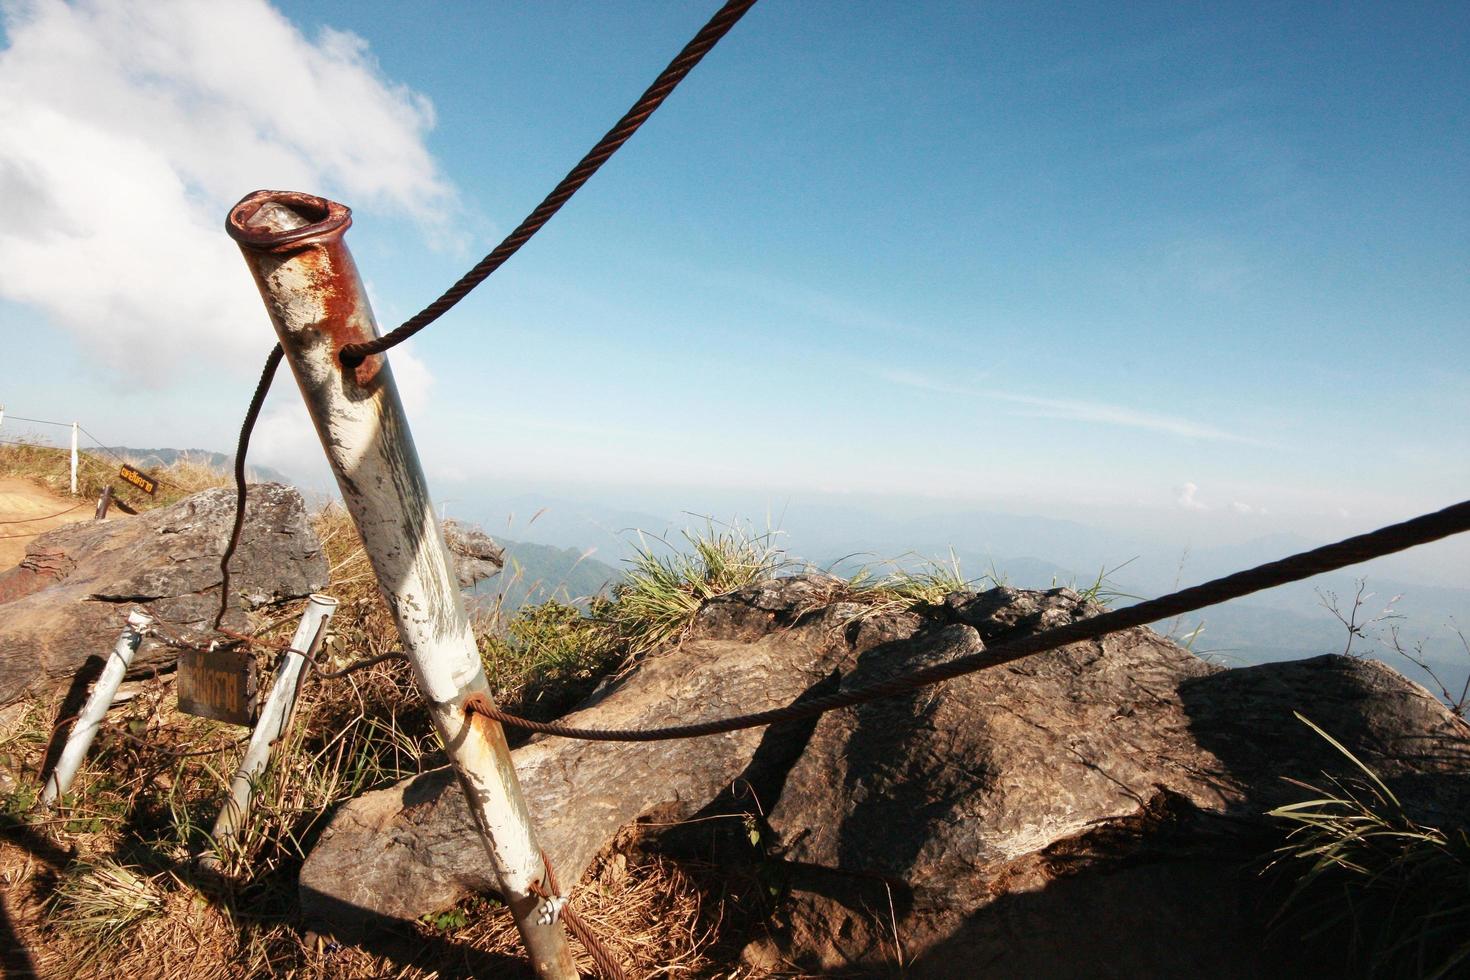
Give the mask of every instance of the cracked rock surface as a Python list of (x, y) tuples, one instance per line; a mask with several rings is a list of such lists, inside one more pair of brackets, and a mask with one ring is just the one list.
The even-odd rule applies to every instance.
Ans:
[[(68, 685), (89, 657), (107, 655), (134, 606), (145, 602), (171, 631), (187, 639), (199, 636), (218, 608), (221, 577), (219, 562), (234, 519), (234, 489), (218, 488), (197, 493), (170, 506), (120, 519), (72, 524), (44, 534), (31, 543), (20, 566), (0, 573), (0, 707), (30, 693)], [(244, 611), (300, 598), (327, 585), (327, 564), (298, 490), (278, 483), (249, 486), (242, 539), (231, 563), (233, 600), (223, 625), (238, 630), (246, 625)], [(174, 650), (149, 637), (134, 658), (133, 677), (175, 660)]]
[[(564, 882), (575, 880), (618, 831), (639, 820), (705, 835), (704, 854), (725, 822), (704, 819), (738, 796), (763, 817), (761, 872), (786, 882), (781, 917), (770, 937), (747, 949), (748, 965), (794, 964), (805, 971), (943, 977), (1272, 976), (1258, 874), (1281, 837), (1263, 813), (1302, 794), (1282, 777), (1316, 781), (1324, 771), (1351, 776), (1349, 763), (1293, 715), (1302, 711), (1380, 773), (1416, 818), (1448, 826), (1470, 809), (1470, 757), (1462, 725), (1427, 692), (1380, 663), (1334, 656), (1231, 670), (1212, 665), (1146, 628), (1124, 631), (801, 723), (666, 743), (598, 743), (539, 737), (513, 753), (542, 844)], [(647, 660), (566, 719), (584, 727), (652, 727), (760, 710), (983, 650), (1100, 611), (1069, 590), (961, 592), (915, 612), (876, 610), (848, 601), (836, 579), (803, 576), (755, 585), (706, 604), (686, 641)], [(455, 781), (441, 769), (363, 796), (341, 808), (306, 862), (300, 879), (305, 916), (343, 932), (435, 911), (493, 882)], [(652, 846), (678, 846), (674, 831), (655, 830)]]

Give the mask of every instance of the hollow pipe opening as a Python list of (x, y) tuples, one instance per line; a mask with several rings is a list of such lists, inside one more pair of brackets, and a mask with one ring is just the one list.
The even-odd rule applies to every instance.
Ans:
[(241, 246), (264, 251), (281, 251), (304, 242), (339, 237), (351, 224), (351, 209), (344, 205), (315, 195), (289, 191), (259, 190), (246, 196), (230, 209), (226, 221), (226, 232)]

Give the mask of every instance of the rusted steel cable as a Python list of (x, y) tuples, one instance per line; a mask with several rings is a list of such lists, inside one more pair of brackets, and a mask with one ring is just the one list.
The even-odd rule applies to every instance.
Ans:
[(695, 66), (754, 4), (757, 0), (729, 0), (695, 36), (617, 123), (583, 158), (519, 226), (447, 291), (423, 310), (394, 330), (372, 341), (346, 345), (338, 352), (341, 363), (349, 369), (361, 364), (366, 357), (384, 352), (408, 339), (447, 312), (507, 260), (554, 216), (557, 212), (642, 125)]
[(188, 750), (164, 746), (134, 735), (115, 723), (104, 721), (100, 727), (141, 749), (154, 753), (176, 758), (198, 757), (215, 754), (241, 745), (250, 737), (248, 734), (223, 745), (211, 748)]
[(308, 660), (309, 667), (320, 677), (324, 679), (337, 679), (390, 660), (398, 660), (407, 661), (407, 656), (401, 651), (391, 651), (380, 655), (356, 661), (337, 671), (328, 671), (324, 670), (312, 660)]
[(0, 525), (4, 525), (21, 524), (47, 520), (64, 515), (83, 506), (88, 506), (91, 502), (83, 502), (75, 505), (64, 510), (51, 514), (32, 518), (0, 521)]
[(238, 546), (243, 527), (246, 499), (246, 485), (245, 462), (252, 433), (271, 383), (283, 356), (282, 346), (278, 342), (268, 355), (259, 380), (243, 421), (238, 441), (234, 469), (236, 504), (232, 534), (221, 556), (220, 566), (222, 575), (220, 605), (212, 627), (217, 631), (229, 607), (230, 593), (230, 562)]
[(600, 941), (587, 923), (577, 915), (570, 903), (570, 897), (562, 894), (552, 864), (543, 849), (541, 855), (546, 875), (545, 886), (540, 882), (532, 883), (531, 892), (544, 900), (561, 902), (559, 914), (570, 930), (592, 957), (604, 980), (626, 980), (626, 976), (618, 962)]
[(1163, 596), (893, 678), (775, 709), (705, 722), (648, 729), (588, 729), (538, 722), (512, 715), (495, 708), (480, 694), (467, 699), (463, 707), (504, 724), (534, 732), (592, 741), (657, 741), (703, 736), (809, 718), (833, 710), (893, 696), (1067, 645), (1172, 617), (1470, 530), (1470, 500), (1435, 512)]

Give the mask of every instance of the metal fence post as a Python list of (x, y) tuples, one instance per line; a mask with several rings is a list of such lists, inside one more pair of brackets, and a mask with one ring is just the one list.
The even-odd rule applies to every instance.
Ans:
[(113, 492), (113, 488), (110, 483), (103, 488), (99, 498), (94, 516), (94, 520), (100, 521), (105, 519), (112, 500)]
[(127, 625), (122, 632), (68, 738), (64, 748), (44, 786), (40, 803), (49, 808), (68, 790), (96, 734), (129, 665), (141, 642), (143, 632), (152, 622), (151, 617), (135, 609), (129, 614)]
[(250, 267), (342, 493), (398, 627), (402, 643), (480, 831), (499, 884), (539, 977), (566, 980), (578, 976), (560, 921), (543, 923), (533, 886), (546, 879), (544, 864), (501, 726), (463, 708), (471, 695), (490, 696), (481, 661), (388, 362), (380, 355), (345, 370), (336, 356), (340, 346), (378, 336), (374, 318), (343, 235), (351, 223), (349, 208), (322, 198), (293, 192), (258, 191), (230, 210), (226, 225)]
[(337, 599), (313, 593), (309, 599), (289, 649), (285, 652), (266, 702), (255, 725), (246, 751), (232, 779), (229, 794), (213, 827), (215, 853), (205, 855), (200, 862), (206, 866), (216, 866), (223, 842), (236, 837), (250, 810), (255, 785), (268, 764), (273, 746), (286, 734), (293, 713), (305, 665), (315, 652), (338, 603)]
[(78, 489), (78, 482), (77, 478), (78, 470), (79, 424), (74, 421), (71, 426), (70, 480), (70, 489), (73, 496), (77, 495)]

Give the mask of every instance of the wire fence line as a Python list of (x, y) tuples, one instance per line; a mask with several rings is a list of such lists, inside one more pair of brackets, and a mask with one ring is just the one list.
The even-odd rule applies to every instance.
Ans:
[(89, 506), (90, 502), (84, 501), (65, 509), (51, 514), (28, 518), (0, 521), (0, 525), (9, 525), (30, 523), (48, 520), (58, 517), (71, 512), (84, 506)]
[[(82, 447), (83, 451), (90, 452), (94, 449), (103, 454), (121, 466), (132, 466), (136, 465), (118, 453), (79, 422), (67, 422), (19, 416), (5, 413), (2, 419), (69, 428), (76, 427), (78, 432), (93, 443), (93, 447)], [(21, 439), (0, 438), (0, 444), (23, 446), (39, 446), (65, 451), (67, 447), (58, 446)], [(193, 492), (199, 488), (186, 486), (173, 480), (149, 474), (157, 484), (185, 492)]]

